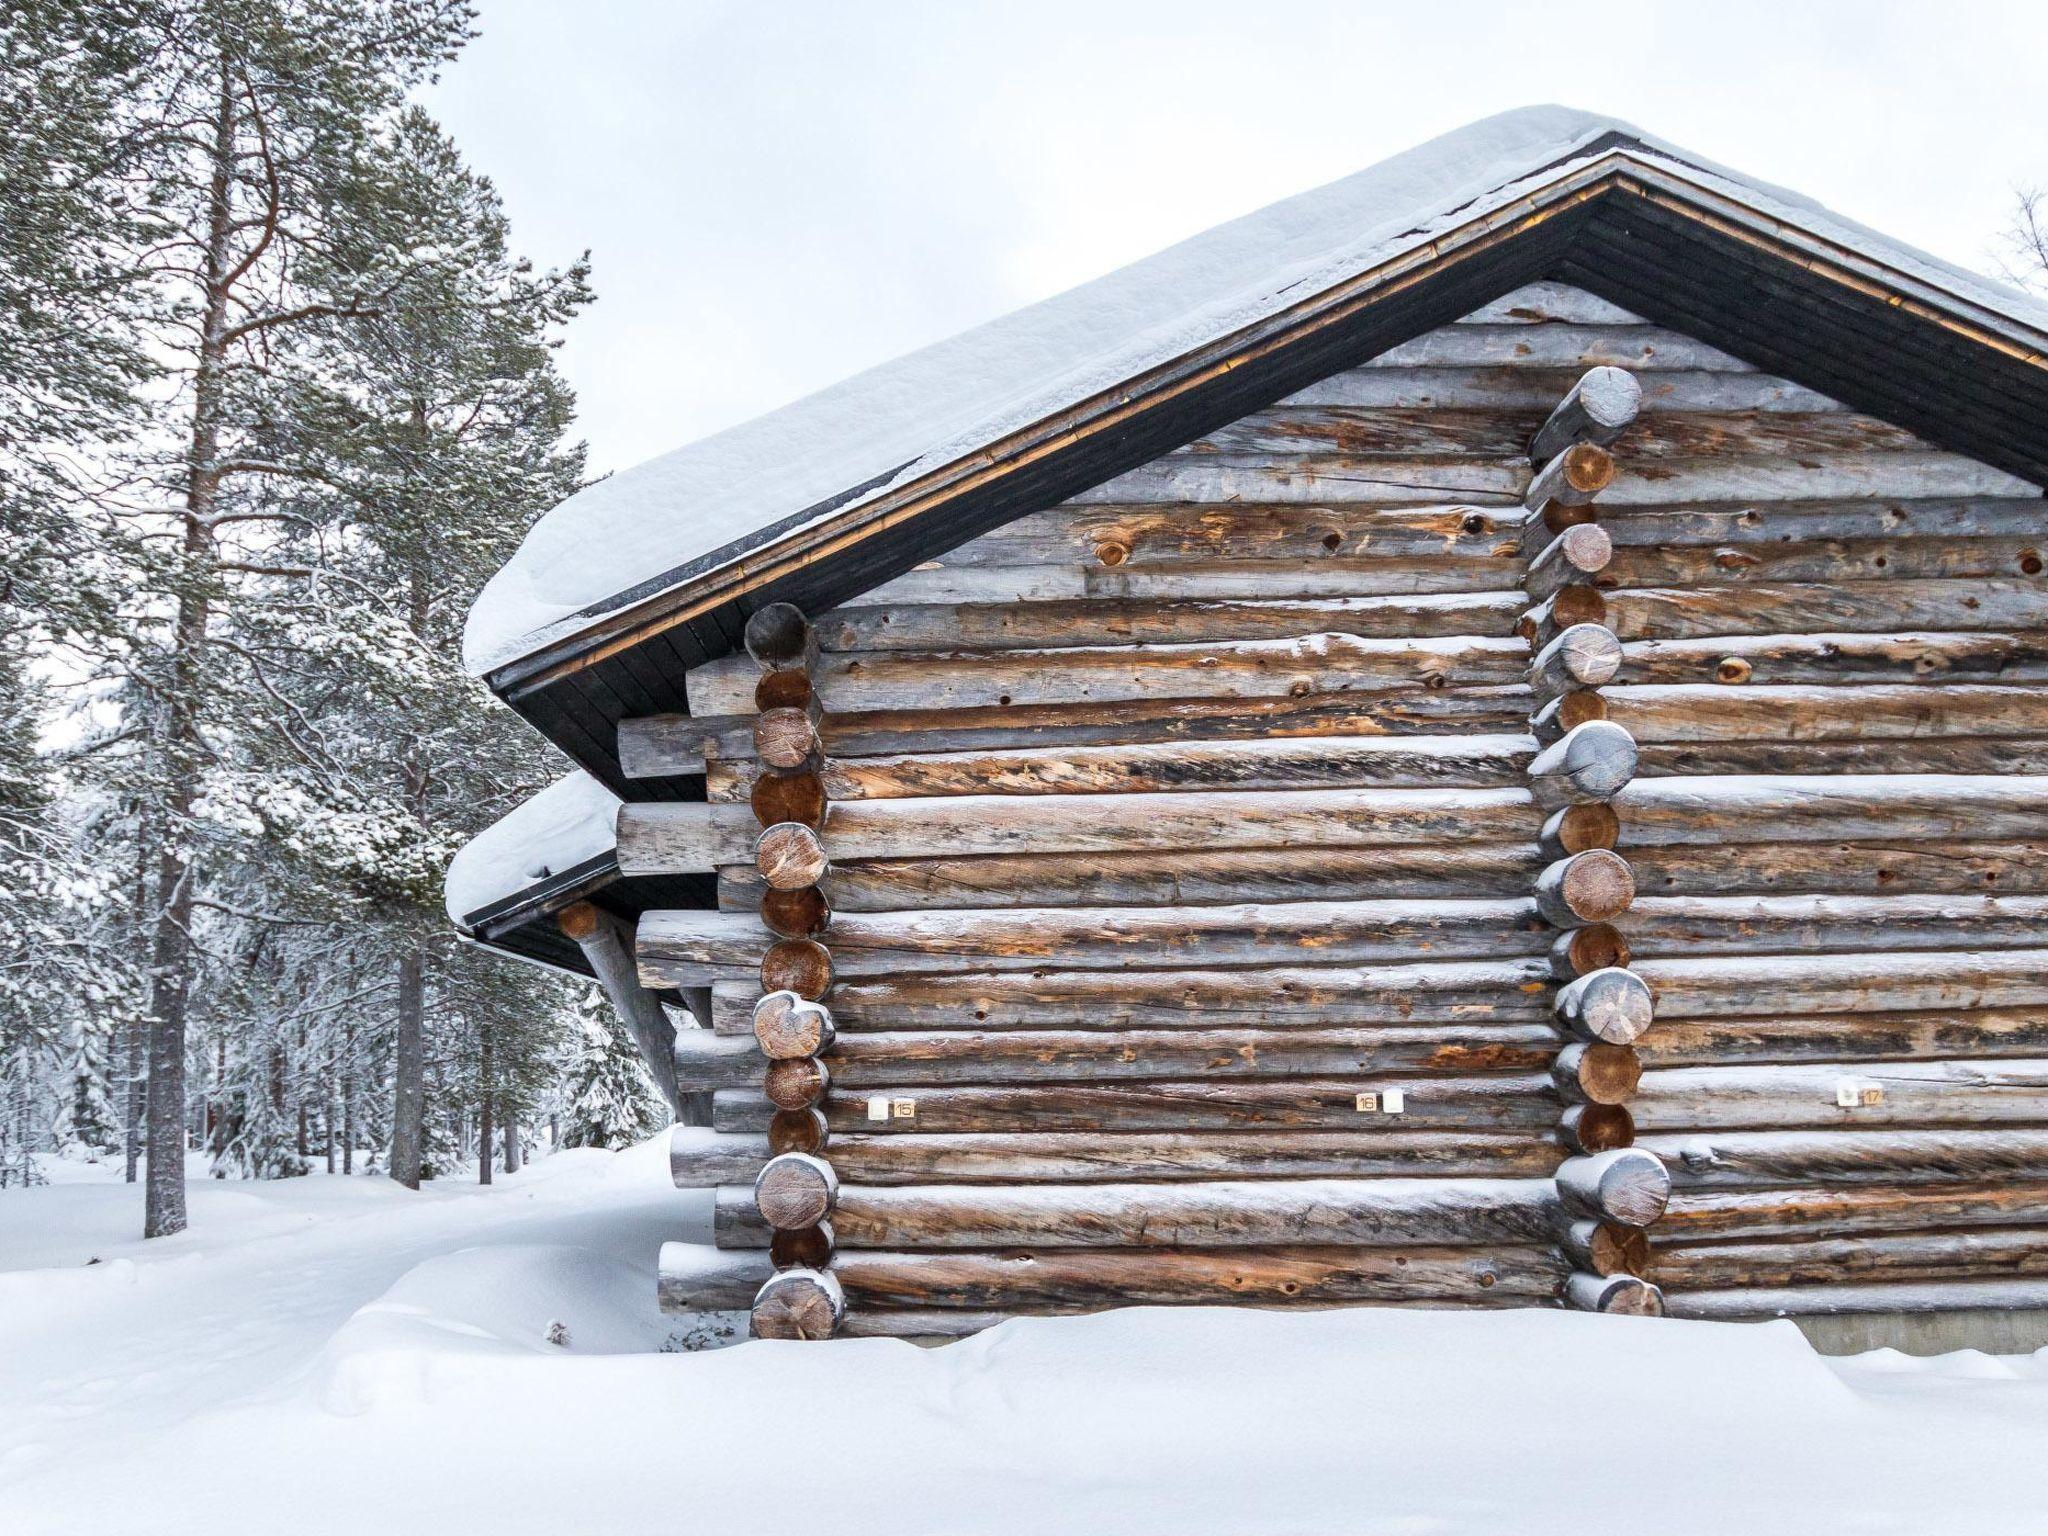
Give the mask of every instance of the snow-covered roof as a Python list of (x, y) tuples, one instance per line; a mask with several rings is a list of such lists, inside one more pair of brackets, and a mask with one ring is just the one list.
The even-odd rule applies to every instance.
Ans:
[(1811, 200), (1722, 169), (1605, 116), (1545, 105), (1489, 117), (1348, 177), (1210, 230), (1119, 271), (882, 366), (586, 488), (545, 515), (472, 606), (465, 635), (465, 664), (481, 675), (571, 637), (598, 619), (768, 542), (850, 509), (1273, 314), (1300, 299), (1392, 259), (1608, 154), (1626, 154), (1975, 308), (2038, 333), (2048, 331), (2048, 307), (2015, 289), (1945, 263), (1831, 213)]
[(467, 932), (467, 919), (548, 879), (610, 854), (614, 848), (614, 824), (619, 798), (590, 776), (578, 770), (553, 783), (485, 829), (455, 854), (444, 880), (446, 914)]

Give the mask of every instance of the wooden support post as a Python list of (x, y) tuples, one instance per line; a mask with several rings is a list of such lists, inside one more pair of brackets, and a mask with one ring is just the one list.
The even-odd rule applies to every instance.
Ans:
[(674, 1119), (688, 1126), (709, 1126), (713, 1115), (709, 1091), (687, 1092), (679, 1083), (676, 1064), (676, 1032), (659, 1000), (640, 982), (619, 920), (588, 901), (574, 903), (557, 914), (557, 924), (562, 933), (577, 943), (605, 995), (627, 1027)]

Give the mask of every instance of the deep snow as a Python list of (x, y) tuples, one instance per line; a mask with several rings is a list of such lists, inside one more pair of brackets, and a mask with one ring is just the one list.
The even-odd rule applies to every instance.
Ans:
[(1677, 1536), (1756, 1532), (2038, 1532), (2047, 1527), (2048, 1357), (1818, 1358), (1791, 1326), (1682, 1323), (1534, 1312), (1136, 1310), (1090, 1318), (1015, 1323), (938, 1351), (880, 1339), (687, 1351), (687, 1329), (654, 1310), (653, 1254), (698, 1197), (667, 1189), (660, 1138), (624, 1154), (564, 1152), (486, 1190), (452, 1182), (414, 1195), (379, 1179), (317, 1177), (264, 1186), (193, 1181), (193, 1230), (148, 1246), (136, 1241), (137, 1191), (90, 1181), (0, 1195), (0, 1395), (0, 1530), (14, 1536), (56, 1532), (534, 1533), (771, 1529), (796, 1522), (835, 1532), (941, 1533), (1582, 1532), (1619, 1519)]

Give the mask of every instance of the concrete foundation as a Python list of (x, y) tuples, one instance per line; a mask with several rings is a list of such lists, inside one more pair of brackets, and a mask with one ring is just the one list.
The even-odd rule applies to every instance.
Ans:
[(2026, 1354), (2048, 1346), (2048, 1309), (1992, 1310), (1911, 1311), (1799, 1316), (1792, 1319), (1820, 1354), (1842, 1355), (1889, 1347), (1910, 1355), (1929, 1356), (1971, 1349), (1990, 1354)]

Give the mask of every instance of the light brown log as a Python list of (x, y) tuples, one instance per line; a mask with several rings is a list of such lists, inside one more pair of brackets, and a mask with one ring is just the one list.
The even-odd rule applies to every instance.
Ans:
[(1559, 1243), (1565, 1255), (1581, 1270), (1593, 1276), (1604, 1277), (1626, 1274), (1641, 1276), (1650, 1275), (1653, 1256), (1650, 1242), (1643, 1230), (1589, 1220), (1571, 1222)]
[(2036, 1227), (2048, 1216), (2048, 1183), (1994, 1181), (1894, 1187), (1871, 1183), (1845, 1187), (1811, 1187), (1773, 1190), (1683, 1189), (1675, 1194), (1658, 1230), (1674, 1243), (1802, 1237), (1832, 1237), (1926, 1229)]
[[(888, 1122), (870, 1121), (864, 1100), (834, 1094), (822, 1105), (836, 1134), (880, 1131), (884, 1127), (931, 1132), (1221, 1130), (1267, 1127), (1335, 1130), (1382, 1122), (1385, 1112), (1359, 1106), (1360, 1096), (1399, 1088), (1406, 1098), (1401, 1122), (1423, 1128), (1536, 1129), (1555, 1123), (1559, 1099), (1545, 1074), (1500, 1072), (1471, 1076), (1363, 1076), (1340, 1079), (1229, 1079), (1169, 1082), (1038, 1083), (1000, 1087), (941, 1085), (889, 1094), (893, 1114)], [(745, 1090), (727, 1089), (715, 1096), (714, 1119), (719, 1129), (752, 1130), (762, 1126), (770, 1103)], [(777, 1074), (807, 1063), (773, 1063), (767, 1076), (771, 1092), (778, 1087)], [(895, 1113), (898, 1100), (913, 1106), (908, 1116)]]
[[(1904, 1063), (1798, 1064), (1664, 1068), (1645, 1071), (1632, 1109), (1644, 1132), (1669, 1132), (1708, 1128), (1795, 1128), (1825, 1126), (2038, 1125), (2048, 1120), (2048, 1060), (2034, 1058), (1985, 1061), (1916, 1061)], [(1882, 1096), (1877, 1102), (1842, 1106), (1837, 1093), (1844, 1088), (1871, 1089)]]
[(820, 1269), (830, 1264), (836, 1245), (833, 1227), (829, 1219), (804, 1228), (774, 1231), (769, 1240), (768, 1252), (770, 1261), (778, 1270), (794, 1268)]
[(1746, 740), (1907, 740), (1949, 736), (2048, 737), (2048, 688), (1965, 684), (1937, 686), (1883, 685), (1862, 686), (1752, 685), (1734, 689), (1711, 683), (1611, 686), (1603, 693), (1609, 718), (1646, 743)]
[[(753, 730), (755, 751), (761, 762), (780, 772), (792, 772), (814, 764), (822, 753), (814, 706), (810, 709), (781, 707), (767, 709), (756, 717)], [(739, 709), (723, 709), (718, 713), (740, 713)]]
[(750, 1331), (756, 1339), (824, 1339), (838, 1330), (846, 1314), (845, 1298), (838, 1279), (829, 1271), (790, 1268), (774, 1275), (762, 1285), (751, 1307)]
[(1560, 1256), (1543, 1246), (1386, 1249), (1351, 1245), (1184, 1251), (1054, 1248), (997, 1253), (848, 1251), (832, 1265), (854, 1306), (972, 1308), (1079, 1307), (1186, 1304), (1278, 1305), (1356, 1301), (1434, 1301), (1460, 1297), (1546, 1299), (1555, 1295), (1566, 1273)]
[(823, 1112), (813, 1107), (791, 1109), (779, 1109), (769, 1118), (765, 1132), (768, 1152), (775, 1155), (791, 1152), (821, 1153), (830, 1141), (829, 1129)]
[(1740, 843), (1680, 845), (1631, 850), (1631, 866), (1644, 893), (1705, 895), (1772, 891), (1821, 894), (1932, 893), (1976, 891), (2048, 892), (2048, 842), (1968, 842), (1881, 841), (1751, 845)]
[(1581, 1272), (1570, 1275), (1565, 1288), (1566, 1301), (1574, 1308), (1582, 1311), (1646, 1317), (1665, 1316), (1665, 1296), (1657, 1285), (1629, 1274), (1601, 1276)]
[(1637, 417), (1641, 400), (1641, 387), (1633, 374), (1622, 368), (1601, 365), (1588, 371), (1550, 414), (1529, 443), (1531, 461), (1543, 464), (1575, 442), (1583, 441), (1602, 446), (1612, 444)]
[(1585, 975), (1560, 988), (1552, 1007), (1563, 1027), (1576, 1037), (1594, 1043), (1630, 1045), (1650, 1027), (1653, 1011), (1652, 988), (1633, 970), (1611, 967)]
[(756, 820), (763, 828), (790, 821), (813, 827), (822, 823), (827, 800), (822, 780), (811, 770), (789, 773), (765, 772), (755, 779), (749, 792), (748, 802)]
[[(1544, 862), (1527, 842), (1414, 848), (1325, 849), (1306, 862), (1288, 848), (1147, 850), (1118, 854), (1033, 854), (865, 861), (840, 865), (830, 872), (819, 894), (849, 913), (1026, 906), (1125, 906), (1452, 896), (1482, 894), (1507, 896), (1527, 888)], [(726, 867), (719, 874), (719, 905), (727, 911), (751, 911), (769, 891), (751, 865)]]
[(1804, 1287), (1682, 1291), (1673, 1295), (1668, 1315), (1699, 1319), (1739, 1319), (1760, 1317), (1890, 1313), (2034, 1310), (2048, 1308), (2048, 1278), (1928, 1282), (1837, 1284)]
[(1771, 1012), (1854, 1013), (2027, 1006), (2048, 1003), (2048, 950), (2021, 951), (1744, 956), (1643, 960), (1633, 966), (1655, 989), (1660, 1018), (1758, 1015)]
[(755, 713), (778, 709), (801, 709), (816, 718), (816, 698), (810, 677), (806, 671), (793, 668), (765, 671), (755, 681), (752, 698)]
[(839, 1182), (831, 1165), (815, 1155), (793, 1151), (775, 1156), (763, 1168), (754, 1183), (755, 1205), (768, 1225), (778, 1231), (793, 1231), (811, 1227), (827, 1218), (838, 1198)]
[[(829, 872), (830, 864), (818, 833), (808, 826), (793, 822), (774, 825), (763, 830), (754, 844), (753, 855), (757, 867), (770, 888), (780, 890), (795, 890), (815, 885)], [(629, 839), (626, 819), (622, 816), (619, 830), (622, 847)]]
[(1633, 1097), (1642, 1073), (1642, 1059), (1634, 1048), (1601, 1043), (1574, 1042), (1559, 1052), (1552, 1069), (1552, 1080), (1566, 1099), (1578, 1104), (1624, 1105)]
[(842, 1187), (834, 1223), (840, 1249), (886, 1248), (1105, 1247), (1214, 1249), (1298, 1245), (1378, 1246), (1523, 1244), (1550, 1240), (1557, 1221), (1557, 1192), (1544, 1180), (1317, 1179), (1199, 1183), (1014, 1186)]
[(1553, 943), (1548, 957), (1550, 973), (1555, 979), (1568, 982), (1603, 969), (1628, 967), (1632, 959), (1632, 951), (1626, 937), (1610, 923), (1597, 923), (1584, 926), (1559, 935)]
[(1652, 744), (1640, 748), (1639, 775), (1644, 778), (1695, 775), (1791, 776), (1936, 773), (1972, 776), (2039, 776), (2048, 773), (2048, 740), (2008, 738), (1952, 738), (1785, 742), (1743, 741)]
[(814, 1057), (770, 1062), (764, 1077), (764, 1092), (768, 1102), (779, 1112), (799, 1111), (817, 1106), (826, 1095), (830, 1082), (830, 1074), (823, 1062)]
[[(1457, 962), (1379, 967), (1261, 967), (1207, 970), (1122, 970), (855, 978), (835, 988), (831, 1006), (841, 1038), (851, 1032), (913, 1028), (1002, 1029), (1055, 1027), (1074, 1029), (1381, 1026), (1425, 1022), (1499, 1022), (1547, 1019), (1550, 972), (1545, 958), (1511, 961)], [(713, 988), (713, 1026), (723, 1032), (751, 1034), (751, 1007), (759, 989), (722, 982)]]
[(1566, 856), (1547, 867), (1538, 877), (1534, 887), (1537, 911), (1543, 920), (1560, 929), (1613, 920), (1628, 910), (1635, 897), (1635, 884), (1627, 860), (1606, 849), (1592, 849)]
[(792, 990), (770, 992), (759, 1000), (753, 1011), (753, 1032), (762, 1054), (770, 1060), (794, 1059), (823, 1054), (832, 1047), (835, 1035), (831, 1013), (820, 1004), (805, 1000)]
[(1582, 623), (1567, 630), (1546, 645), (1530, 665), (1529, 678), (1532, 694), (1545, 702), (1585, 689), (1598, 688), (1615, 678), (1623, 663), (1622, 643), (1604, 626)]
[(1516, 634), (1537, 651), (1565, 630), (1581, 622), (1608, 626), (1608, 601), (1606, 595), (1594, 586), (1565, 586), (1523, 613), (1516, 623)]
[(1614, 799), (1634, 775), (1636, 760), (1635, 742), (1625, 728), (1597, 719), (1578, 726), (1533, 758), (1529, 771), (1530, 792), (1539, 808), (1554, 810), (1570, 804)]
[(1596, 691), (1582, 689), (1566, 692), (1543, 703), (1529, 719), (1530, 734), (1537, 743), (1547, 747), (1575, 728), (1588, 722), (1606, 720), (1608, 716), (1604, 697)]
[(1827, 1187), (1870, 1184), (1934, 1184), (1980, 1180), (2048, 1182), (2048, 1131), (1999, 1127), (1929, 1130), (1720, 1131), (1645, 1135), (1640, 1144), (1664, 1157), (1681, 1188), (1723, 1188), (1811, 1183)]
[(1671, 1198), (1671, 1178), (1662, 1161), (1655, 1155), (1638, 1147), (1567, 1159), (1557, 1170), (1556, 1185), (1565, 1209), (1574, 1216), (1638, 1228), (1650, 1226), (1663, 1214)]
[(1577, 523), (1556, 534), (1533, 558), (1523, 582), (1524, 590), (1537, 602), (1548, 600), (1570, 588), (1591, 586), (1613, 558), (1613, 545), (1607, 533), (1596, 523)]
[[(758, 973), (761, 986), (767, 992), (788, 991), (807, 1001), (818, 1002), (829, 993), (834, 981), (835, 972), (832, 954), (819, 941), (808, 939), (779, 939), (767, 947), (760, 960)], [(659, 969), (659, 961), (650, 954), (642, 963), (650, 969)]]
[(1584, 505), (1610, 486), (1615, 478), (1615, 460), (1604, 448), (1588, 443), (1579, 443), (1566, 448), (1547, 461), (1532, 478), (1524, 498), (1524, 506), (1533, 515), (1540, 515), (1552, 503), (1572, 507)]
[(751, 614), (746, 622), (743, 638), (747, 652), (760, 667), (768, 669), (800, 668), (810, 652), (813, 642), (811, 627), (801, 610), (790, 604), (777, 602), (766, 605)]
[[(828, 930), (832, 916), (830, 900), (818, 886), (807, 886), (794, 890), (775, 890), (762, 883), (755, 895), (763, 926), (781, 938), (816, 938)], [(721, 873), (721, 895), (726, 877)]]
[(1558, 1136), (1563, 1145), (1572, 1152), (1580, 1154), (1596, 1154), (1631, 1146), (1635, 1138), (1634, 1120), (1628, 1109), (1622, 1105), (1576, 1104), (1565, 1109), (1559, 1119)]
[(1541, 829), (1539, 848), (1547, 861), (1552, 862), (1591, 850), (1613, 849), (1619, 834), (1619, 818), (1612, 806), (1604, 802), (1587, 802), (1564, 807), (1551, 813)]

